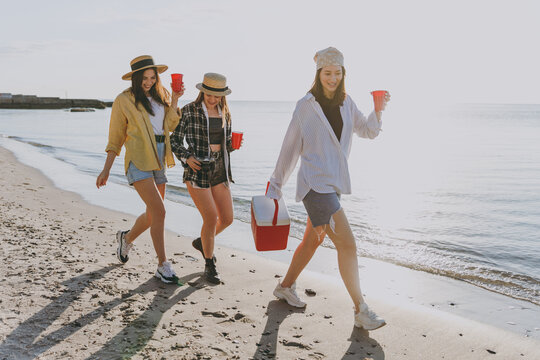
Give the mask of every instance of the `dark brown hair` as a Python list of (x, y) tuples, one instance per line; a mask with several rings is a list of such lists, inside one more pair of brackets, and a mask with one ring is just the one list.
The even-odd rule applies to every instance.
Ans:
[[(221, 96), (220, 105), (223, 112), (226, 116), (227, 121), (229, 122), (231, 121), (230, 112), (227, 104), (226, 97), (227, 96)], [(204, 100), (204, 92), (200, 91), (195, 101), (193, 102), (196, 104), (201, 104)]]
[[(155, 115), (152, 109), (150, 102), (142, 88), (143, 74), (147, 69), (137, 71), (132, 74), (132, 85), (131, 90), (135, 98), (135, 105), (141, 104), (150, 115)], [(159, 75), (155, 67), (150, 68), (154, 71), (156, 77), (156, 81), (149, 91), (149, 95), (157, 102), (165, 106), (169, 106), (170, 102), (169, 100), (170, 96), (169, 92), (162, 86)]]
[(318, 69), (311, 89), (309, 91), (314, 95), (317, 100), (324, 99), (328, 101), (328, 104), (332, 106), (337, 105), (341, 106), (346, 98), (345, 83), (345, 68), (341, 65), (342, 73), (342, 77), (341, 81), (334, 94), (333, 99), (326, 99), (324, 94), (324, 90), (320, 78), (320, 74), (323, 68)]

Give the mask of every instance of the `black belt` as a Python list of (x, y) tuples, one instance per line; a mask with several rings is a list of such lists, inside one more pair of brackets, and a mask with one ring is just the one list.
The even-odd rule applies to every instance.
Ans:
[(164, 143), (165, 141), (165, 135), (155, 135), (155, 139), (157, 143)]

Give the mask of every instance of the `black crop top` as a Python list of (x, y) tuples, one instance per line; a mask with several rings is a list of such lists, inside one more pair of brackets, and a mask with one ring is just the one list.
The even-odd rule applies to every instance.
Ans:
[(209, 117), (209, 130), (210, 144), (222, 144), (224, 136), (224, 131), (222, 125), (222, 118), (220, 117)]
[(324, 96), (318, 98), (316, 97), (317, 102), (319, 103), (323, 111), (323, 112), (331, 126), (339, 142), (342, 132), (343, 122), (340, 110), (340, 105), (331, 105), (330, 103), (331, 101)]

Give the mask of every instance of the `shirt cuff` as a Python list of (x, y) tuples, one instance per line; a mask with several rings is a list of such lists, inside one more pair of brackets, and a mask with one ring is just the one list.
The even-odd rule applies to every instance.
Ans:
[(270, 184), (266, 193), (265, 196), (272, 199), (278, 200), (282, 197), (282, 193), (280, 189), (275, 186), (271, 184)]

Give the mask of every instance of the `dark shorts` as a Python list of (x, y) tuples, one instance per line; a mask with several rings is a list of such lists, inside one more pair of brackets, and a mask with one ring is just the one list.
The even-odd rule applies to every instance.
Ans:
[(329, 224), (331, 216), (341, 208), (340, 201), (340, 196), (336, 192), (330, 193), (320, 193), (310, 190), (303, 200), (304, 205), (313, 226), (314, 227), (322, 225)]
[[(228, 182), (224, 160), (223, 151), (218, 152), (211, 152), (210, 156), (215, 159), (214, 165), (210, 171), (209, 169), (209, 177), (210, 187), (216, 186), (224, 182), (226, 186), (228, 186)], [(191, 185), (195, 188), (201, 188), (192, 180)]]

